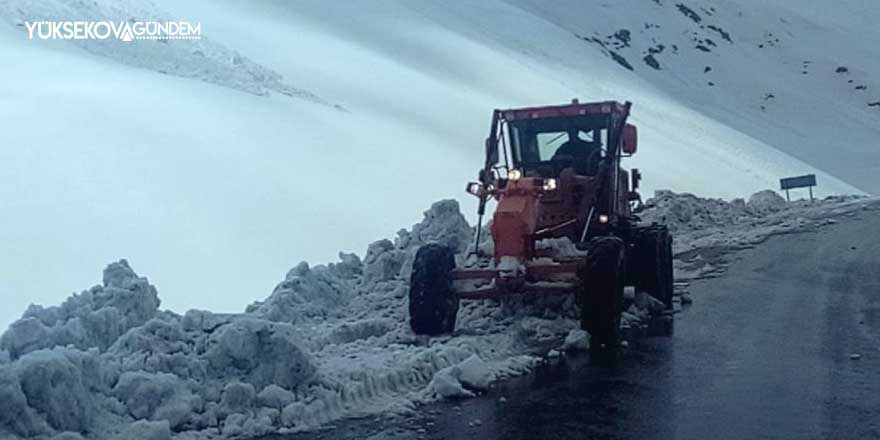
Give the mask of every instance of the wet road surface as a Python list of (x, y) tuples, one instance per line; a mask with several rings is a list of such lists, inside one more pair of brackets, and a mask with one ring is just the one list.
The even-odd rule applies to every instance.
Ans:
[(685, 439), (880, 439), (880, 212), (872, 209), (816, 231), (774, 237), (756, 248), (732, 255), (725, 276), (693, 282), (688, 289), (696, 302), (677, 317), (672, 337), (648, 337), (633, 341), (619, 362), (592, 360), (586, 354), (549, 363), (531, 375), (501, 383), (480, 398), (422, 406), (417, 415), (400, 418), (380, 417), (340, 422), (333, 429), (300, 435), (271, 437), (286, 440), (336, 439)]

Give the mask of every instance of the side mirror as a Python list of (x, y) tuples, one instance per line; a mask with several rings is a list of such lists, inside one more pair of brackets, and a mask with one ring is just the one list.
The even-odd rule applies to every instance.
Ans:
[(631, 155), (635, 154), (637, 150), (637, 130), (636, 126), (630, 124), (626, 124), (623, 131), (623, 144), (622, 149), (624, 154)]
[(631, 176), (631, 187), (633, 191), (637, 190), (639, 188), (642, 177), (641, 173), (639, 169), (632, 169)]

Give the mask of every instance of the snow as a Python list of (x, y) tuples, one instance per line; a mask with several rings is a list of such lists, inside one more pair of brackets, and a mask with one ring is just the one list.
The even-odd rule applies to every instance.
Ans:
[[(0, 190), (0, 241), (7, 246), (0, 263), (5, 269), (0, 295), (11, 307), (0, 312), (0, 326), (5, 328), (29, 302), (58, 304), (73, 286), (88, 285), (93, 268), (126, 254), (163, 289), (164, 306), (178, 313), (197, 307), (226, 312), (237, 311), (271, 286), (265, 282), (300, 260), (331, 261), (338, 249), (361, 249), (375, 237), (390, 235), (389, 225), (411, 224), (424, 201), (459, 196), (470, 221), (475, 201), (460, 190), (481, 163), (482, 143), (492, 108), (597, 99), (632, 99), (642, 143), (631, 163), (645, 172), (645, 195), (660, 187), (728, 198), (776, 185), (778, 177), (815, 172), (820, 183), (816, 194), (876, 192), (876, 109), (865, 104), (876, 100), (878, 59), (876, 27), (870, 22), (877, 6), (853, 0), (829, 4), (816, 0), (789, 5), (747, 0), (693, 0), (686, 3), (703, 18), (699, 25), (679, 12), (674, 2), (620, 1), (598, 7), (593, 2), (516, 0), (455, 3), (382, 1), (351, 13), (348, 4), (311, 1), (258, 3), (232, 1), (6, 0), (0, 3), (0, 51), (17, 67), (1, 71), (0, 93), (9, 104), (2, 111)], [(156, 43), (37, 42), (25, 40), (19, 20), (36, 17), (95, 18), (170, 17), (201, 22), (205, 40)], [(605, 41), (623, 28), (630, 32), (629, 47), (611, 48), (635, 67), (631, 72), (609, 58), (608, 49), (577, 36)], [(644, 52), (663, 44), (658, 71), (641, 62)], [(715, 41), (710, 53), (697, 50), (693, 38)], [(771, 32), (781, 42), (762, 49)], [(709, 25), (725, 30), (731, 43)]]
[(222, 378), (235, 377), (243, 377), (253, 384), (261, 387), (274, 383), (287, 388), (295, 388), (312, 377), (316, 369), (307, 351), (303, 348), (296, 328), (289, 324), (277, 323), (244, 317), (233, 321), (212, 332), (207, 340), (207, 350), (204, 355), (211, 375)]
[[(468, 247), (460, 240), (473, 235), (454, 201), (440, 201), (427, 210), (422, 221), (392, 240), (373, 243), (362, 261), (352, 254), (341, 254), (337, 263), (313, 266), (301, 263), (291, 269), (270, 296), (241, 313), (220, 314), (193, 309), (182, 315), (160, 309), (156, 288), (123, 260), (106, 267), (102, 284), (70, 298), (60, 307), (32, 308), (1, 337), (5, 345), (13, 348), (8, 361), (0, 363), (0, 436), (30, 438), (79, 435), (88, 440), (137, 437), (187, 439), (237, 438), (314, 429), (340, 418), (380, 413), (412, 411), (416, 402), (473, 396), (491, 388), (498, 381), (530, 371), (545, 358), (588, 349), (588, 335), (578, 328), (577, 311), (572, 297), (514, 298), (497, 301), (467, 301), (461, 306), (456, 334), (430, 338), (413, 335), (407, 324), (405, 261), (426, 242), (458, 243), (460, 253)], [(716, 255), (759, 242), (770, 235), (830, 225), (828, 221), (880, 204), (880, 199), (849, 197), (782, 203), (772, 193), (758, 193), (745, 200), (727, 202), (665, 191), (644, 203), (643, 220), (668, 220), (675, 231), (676, 276), (679, 281), (709, 275), (722, 266)], [(36, 322), (48, 330), (110, 307), (128, 328), (120, 335), (117, 327), (99, 327), (105, 334), (84, 326), (68, 326), (71, 339), (47, 339), (37, 348), (27, 327)], [(663, 305), (641, 292), (634, 292), (634, 304), (622, 315), (624, 328), (641, 328)]]
[(564, 341), (562, 348), (565, 351), (577, 352), (580, 351), (586, 351), (589, 347), (589, 334), (585, 331), (578, 328), (570, 331)]
[(17, 380), (4, 384), (11, 388), (16, 401), (21, 402), (17, 386), (26, 399), (26, 407), (13, 409), (12, 413), (18, 413), (26, 416), (24, 420), (19, 420), (18, 433), (43, 433), (46, 429), (46, 425), (56, 430), (81, 432), (92, 428), (98, 410), (97, 403), (92, 397), (92, 393), (103, 386), (98, 356), (95, 351), (84, 352), (72, 349), (56, 347), (57, 348), (40, 350), (26, 354), (8, 367)]
[(638, 292), (635, 297), (634, 304), (637, 309), (644, 310), (657, 313), (661, 312), (665, 309), (665, 305), (662, 302), (651, 296), (645, 292)]
[(257, 395), (260, 405), (265, 407), (278, 409), (279, 411), (294, 401), (296, 397), (293, 393), (275, 384), (271, 384), (266, 387)]
[(472, 389), (483, 390), (487, 390), (494, 379), (494, 375), (488, 364), (476, 355), (472, 355), (457, 365), (452, 368), (456, 371), (458, 380), (464, 385)]
[(104, 350), (129, 329), (140, 326), (155, 315), (160, 303), (156, 290), (145, 278), (137, 277), (124, 259), (108, 266), (104, 271), (103, 284), (71, 297), (58, 307), (31, 306), (25, 312), (22, 319), (13, 324), (0, 340), (0, 348), (7, 351), (15, 358), (37, 349), (61, 345), (72, 345), (79, 348), (99, 347)]
[(187, 388), (187, 384), (177, 375), (168, 373), (148, 373), (144, 371), (128, 371), (122, 373), (112, 391), (112, 395), (125, 405), (129, 414), (135, 419), (162, 420), (167, 421), (173, 430), (192, 422), (192, 418), (202, 407), (202, 400)]
[(163, 421), (155, 422), (139, 420), (126, 427), (119, 435), (119, 439), (165, 440), (171, 440), (171, 433), (168, 422)]
[(502, 256), (497, 265), (497, 269), (501, 272), (502, 276), (517, 276), (525, 272), (525, 268), (521, 261), (517, 257), (509, 256)]
[(484, 391), (488, 389), (495, 378), (495, 373), (490, 365), (475, 354), (455, 365), (437, 371), (428, 385), (428, 394), (441, 398), (473, 397), (477, 391)]
[[(200, 40), (181, 40), (169, 45), (167, 41), (135, 41), (130, 44), (119, 44), (111, 41), (73, 40), (74, 44), (92, 54), (105, 57), (122, 64), (151, 70), (164, 74), (196, 79), (258, 95), (268, 95), (270, 91), (327, 105), (325, 101), (310, 93), (285, 83), (281, 75), (246, 58), (234, 50), (205, 38)], [(51, 0), (35, 2), (0, 2), (0, 15), (15, 24), (45, 20), (84, 20), (120, 22), (136, 17), (143, 21), (164, 21), (173, 19), (150, 2), (123, 0), (99, 2), (83, 2), (68, 0)]]
[(83, 438), (80, 434), (72, 432), (67, 431), (58, 434), (52, 437), (52, 440), (83, 440)]
[(577, 249), (576, 244), (566, 237), (561, 238), (551, 238), (539, 240), (535, 244), (536, 251), (541, 251), (547, 249), (552, 249), (557, 257), (582, 257), (586, 255), (587, 252)]

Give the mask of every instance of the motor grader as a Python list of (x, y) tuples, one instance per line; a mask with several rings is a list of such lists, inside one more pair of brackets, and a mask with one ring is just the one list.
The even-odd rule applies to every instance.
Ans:
[[(637, 149), (637, 127), (627, 123), (632, 103), (612, 102), (580, 103), (574, 99), (570, 104), (494, 111), (489, 135), (485, 143), (485, 161), (476, 181), (467, 184), (466, 191), (479, 198), (478, 219), (471, 253), (457, 264), (453, 250), (438, 244), (428, 244), (417, 250), (412, 271), (409, 298), (410, 326), (416, 334), (435, 335), (454, 331), (460, 300), (499, 298), (510, 295), (575, 295), (579, 307), (581, 327), (591, 334), (591, 347), (617, 347), (625, 287), (632, 286), (639, 292), (646, 292), (671, 309), (673, 292), (672, 239), (666, 226), (641, 224), (633, 209), (641, 201), (637, 190), (642, 176), (636, 168), (628, 172), (621, 167), (622, 159), (634, 155)], [(492, 242), (484, 241), (482, 223), (489, 200), (497, 201), (490, 227)]]

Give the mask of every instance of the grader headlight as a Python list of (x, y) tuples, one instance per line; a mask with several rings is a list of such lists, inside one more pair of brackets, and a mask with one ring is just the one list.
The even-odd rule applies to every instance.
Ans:
[(483, 189), (483, 185), (477, 182), (470, 182), (466, 187), (466, 192), (475, 196), (480, 197), (482, 193)]

